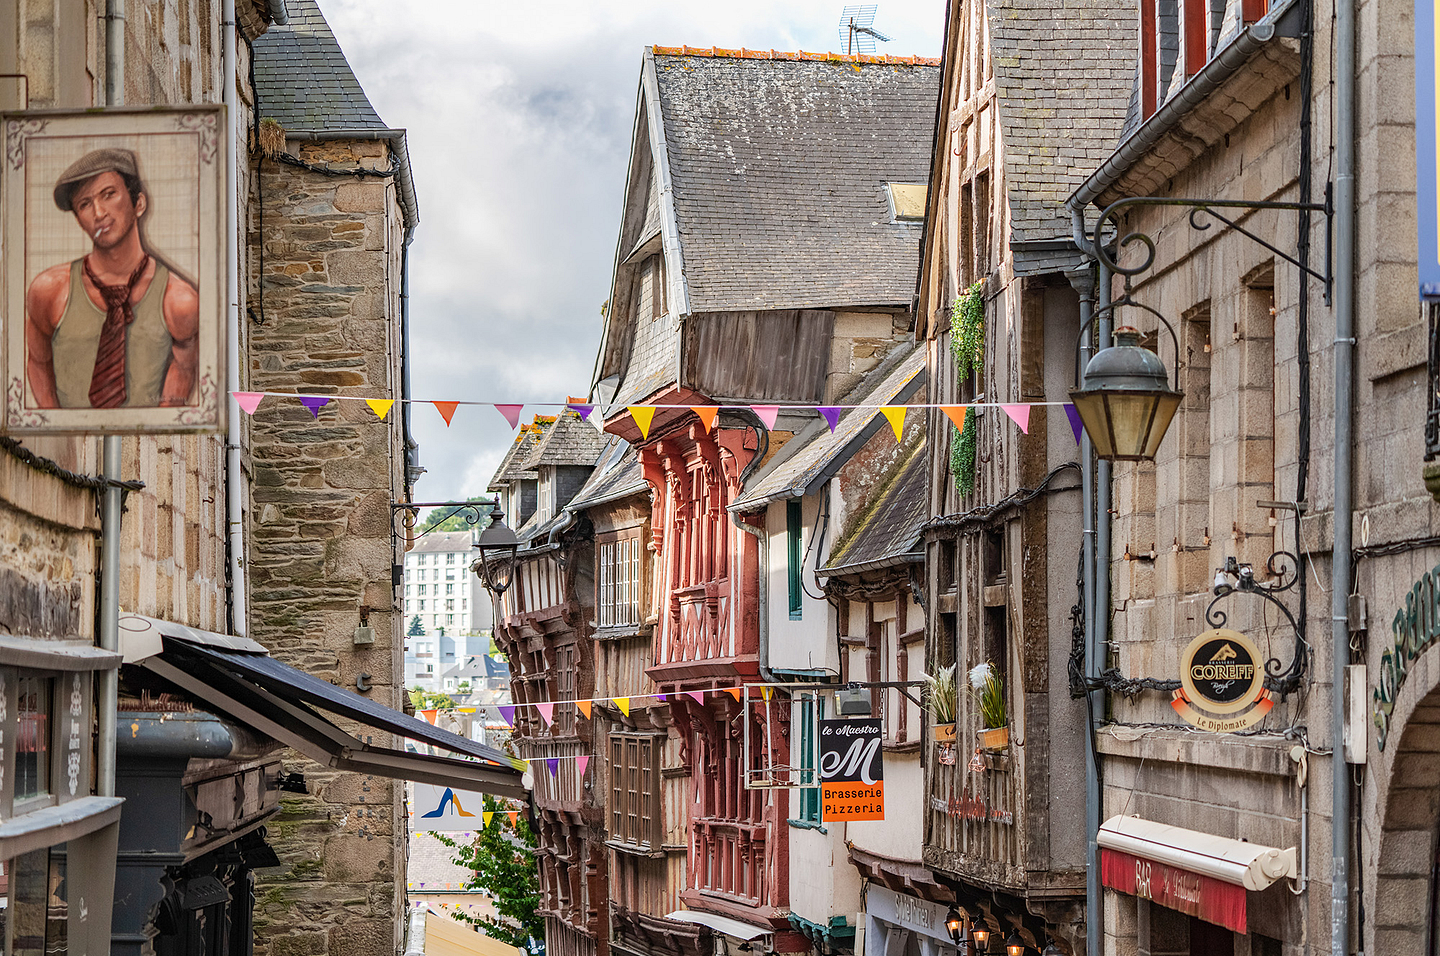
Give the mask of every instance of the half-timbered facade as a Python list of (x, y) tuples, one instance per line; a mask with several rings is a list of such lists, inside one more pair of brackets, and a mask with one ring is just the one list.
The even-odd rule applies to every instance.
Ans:
[[(632, 443), (651, 496), (648, 533), (656, 607), (648, 676), (668, 699), (689, 784), (683, 919), (711, 927), (742, 944), (762, 937), (773, 952), (802, 952), (810, 943), (791, 924), (788, 794), (746, 785), (767, 761), (788, 763), (793, 734), (787, 707), (757, 707), (739, 686), (760, 680), (766, 664), (761, 639), (760, 551), (767, 546), (764, 518), (730, 513), (751, 472), (815, 417), (784, 411), (788, 403), (822, 403), (849, 392), (909, 331), (919, 232), (914, 218), (896, 214), (892, 184), (923, 183), (937, 76), (931, 64), (912, 58), (843, 58), (766, 52), (652, 48), (645, 53), (613, 289), (592, 398), (606, 408), (606, 429)], [(746, 405), (779, 406), (769, 422)], [(655, 406), (644, 426), (627, 408)]]
[[(931, 408), (929, 426), (929, 520), (926, 526), (927, 672), (954, 666), (961, 688), (955, 744), (923, 743), (926, 782), (924, 860), (1002, 939), (1016, 932), (1028, 946), (1042, 950), (1052, 938), (1068, 948), (1083, 944), (1085, 869), (1083, 798), (1084, 706), (1071, 698), (1064, 667), (1070, 656), (1080, 541), (1078, 450), (1070, 425), (1059, 407), (1035, 405), (1023, 430), (997, 407), (971, 408), (960, 431), (940, 408)], [(927, 346), (931, 403), (943, 405), (1006, 402), (1064, 402), (1075, 375), (1081, 298), (1067, 274), (1082, 263), (1062, 201), (1120, 128), (1130, 90), (1129, 64), (1115, 48), (1134, 39), (1133, 13), (1111, 4), (1083, 2), (1042, 20), (1004, 0), (964, 3), (949, 3), (944, 66), (927, 216), (917, 332)], [(965, 677), (971, 668), (989, 663), (1003, 683), (1009, 743), (983, 747), (977, 733), (983, 727)]]

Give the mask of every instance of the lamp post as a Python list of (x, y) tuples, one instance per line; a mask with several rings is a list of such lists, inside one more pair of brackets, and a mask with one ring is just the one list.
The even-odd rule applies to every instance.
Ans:
[(948, 934), (958, 948), (962, 943), (964, 936), (964, 917), (956, 906), (952, 905), (949, 909), (945, 921), (945, 926)]
[(1117, 343), (1096, 353), (1085, 367), (1079, 388), (1070, 391), (1070, 396), (1098, 457), (1104, 460), (1135, 461), (1152, 460), (1183, 397), (1183, 392), (1170, 387), (1168, 371), (1156, 353), (1141, 346), (1139, 332), (1134, 327), (1120, 327), (1113, 332)]
[(489, 514), (490, 523), (478, 536), (476, 546), (480, 553), (480, 567), (481, 575), (487, 589), (498, 597), (504, 593), (511, 584), (516, 563), (516, 556), (520, 542), (514, 532), (505, 525), (503, 512), (497, 499)]

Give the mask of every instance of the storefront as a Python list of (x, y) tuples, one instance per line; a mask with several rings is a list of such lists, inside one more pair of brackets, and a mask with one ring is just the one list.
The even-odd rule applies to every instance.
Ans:
[(863, 956), (958, 956), (959, 950), (948, 934), (946, 927), (947, 906), (899, 893), (871, 882), (865, 892)]

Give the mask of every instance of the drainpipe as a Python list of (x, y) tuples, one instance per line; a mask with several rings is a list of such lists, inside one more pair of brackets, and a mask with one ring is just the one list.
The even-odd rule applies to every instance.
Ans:
[[(236, 25), (235, 0), (224, 0), (222, 7), (222, 75), (224, 84), (226, 179), (226, 263), (228, 292), (226, 300), (227, 352), (227, 392), (240, 390), (242, 360), (239, 317), (238, 208), (238, 144), (236, 131), (240, 112), (236, 75)], [(241, 465), (242, 426), (238, 404), (227, 396), (226, 475), (227, 546), (230, 576), (229, 625), (232, 634), (245, 637), (248, 629), (244, 528), (244, 489)]]
[[(767, 683), (778, 683), (769, 667), (768, 552), (768, 535), (764, 524), (757, 528), (744, 522), (739, 513), (732, 511), (729, 516), (736, 528), (755, 537), (757, 542), (758, 564), (757, 608), (758, 614), (758, 670), (763, 681)], [(757, 433), (757, 452), (741, 474), (739, 484), (741, 489), (768, 452), (769, 432), (761, 422), (753, 426)]]
[[(1100, 878), (1098, 835), (1102, 812), (1099, 758), (1095, 740), (1095, 713), (1103, 711), (1103, 694), (1098, 691), (1086, 691), (1087, 716), (1085, 762), (1086, 810), (1086, 921), (1087, 953), (1099, 955), (1103, 950), (1103, 889)], [(1080, 454), (1082, 493), (1082, 569), (1085, 640), (1084, 676), (1088, 680), (1099, 675), (1096, 634), (1096, 583), (1095, 462), (1090, 437), (1082, 431)], [(1080, 321), (1082, 326), (1093, 317), (1095, 286), (1093, 256), (1079, 277), (1072, 273), (1071, 280), (1079, 295)], [(1090, 242), (1085, 230), (1084, 206), (1071, 205), (1072, 235), (1078, 249), (1090, 256)], [(1093, 351), (1088, 336), (1080, 342), (1075, 381), (1079, 383)]]
[[(102, 438), (102, 475), (113, 483), (104, 489), (101, 502), (101, 562), (99, 591), (98, 642), (102, 649), (119, 651), (119, 580), (123, 492), (114, 482), (121, 480), (122, 445), (120, 436), (108, 435)], [(98, 677), (97, 730), (97, 795), (115, 796), (116, 762), (115, 756), (118, 700), (118, 669), (106, 669)], [(125, 22), (124, 0), (107, 0), (105, 21), (106, 106), (124, 106)]]
[[(1092, 630), (1087, 646), (1087, 677), (1094, 679), (1100, 678), (1106, 662), (1106, 649), (1110, 635), (1112, 462), (1097, 460), (1094, 484), (1093, 520), (1095, 531), (1093, 538), (1093, 569)], [(1093, 884), (1096, 901), (1096, 915), (1100, 916), (1103, 906), (1103, 891), (1100, 887), (1098, 833), (1103, 813), (1098, 747), (1096, 735), (1105, 712), (1105, 694), (1097, 689), (1089, 694), (1091, 747), (1096, 779), (1093, 800), (1087, 801), (1087, 834), (1095, 855), (1087, 873), (1087, 896)], [(1097, 304), (1101, 310), (1111, 304), (1111, 271), (1102, 263), (1098, 264)], [(1097, 322), (1097, 351), (1112, 345), (1113, 312), (1107, 310)], [(1088, 952), (1102, 953), (1103, 920), (1097, 919), (1094, 925), (1087, 925), (1087, 932), (1097, 938), (1096, 948)]]
[(1345, 672), (1349, 664), (1348, 596), (1351, 590), (1353, 495), (1353, 406), (1355, 334), (1354, 326), (1355, 212), (1355, 0), (1337, 0), (1335, 7), (1335, 229), (1334, 480), (1332, 575), (1332, 883), (1331, 956), (1346, 956), (1349, 952), (1350, 843), (1351, 835), (1350, 777), (1342, 745), (1346, 712)]

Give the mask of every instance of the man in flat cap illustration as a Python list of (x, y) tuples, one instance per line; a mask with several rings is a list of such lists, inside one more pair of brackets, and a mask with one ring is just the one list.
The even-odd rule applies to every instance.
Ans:
[(87, 153), (61, 173), (53, 192), (57, 208), (72, 214), (93, 245), (90, 254), (43, 270), (32, 282), (26, 296), (27, 379), (38, 408), (98, 408), (180, 406), (190, 404), (198, 366), (198, 295), (195, 287), (152, 254), (144, 244), (140, 224), (149, 206), (134, 151), (107, 147)]

